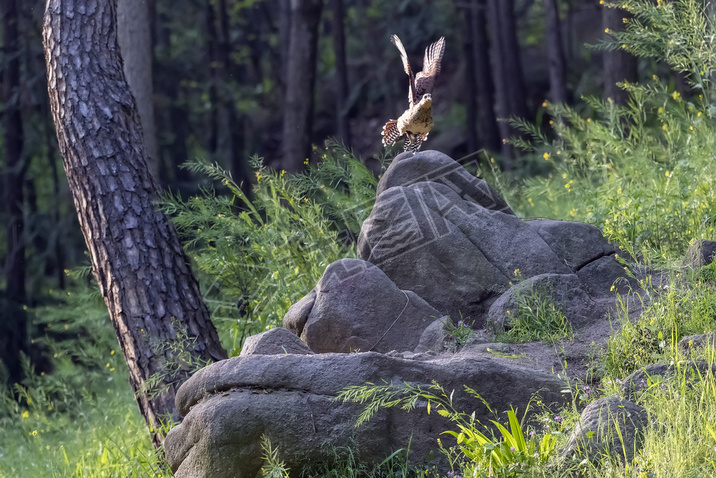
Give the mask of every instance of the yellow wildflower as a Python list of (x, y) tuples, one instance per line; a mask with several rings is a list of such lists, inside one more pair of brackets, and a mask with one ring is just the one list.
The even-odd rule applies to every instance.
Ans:
[(547, 152), (546, 151), (543, 155), (543, 157), (545, 160), (549, 160), (550, 158), (550, 154)]

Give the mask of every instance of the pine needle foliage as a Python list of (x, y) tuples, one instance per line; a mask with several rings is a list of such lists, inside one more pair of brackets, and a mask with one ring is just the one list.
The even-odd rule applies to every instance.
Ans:
[(237, 354), (246, 337), (279, 325), (288, 308), (313, 288), (329, 264), (339, 259), (356, 256), (354, 244), (361, 225), (372, 209), (377, 181), (373, 173), (346, 148), (335, 142), (327, 142), (326, 148), (317, 152), (321, 159), (316, 165), (306, 163), (306, 172), (291, 174), (270, 170), (258, 157), (252, 160), (256, 178), (250, 198), (220, 165), (198, 159), (184, 166), (190, 170), (208, 177), (213, 183), (202, 188), (201, 194), (184, 199), (177, 194), (167, 193), (160, 202), (161, 208), (171, 215), (191, 255), (202, 273), (202, 286), (214, 320), (220, 330), (228, 330), (230, 337), (229, 354)]

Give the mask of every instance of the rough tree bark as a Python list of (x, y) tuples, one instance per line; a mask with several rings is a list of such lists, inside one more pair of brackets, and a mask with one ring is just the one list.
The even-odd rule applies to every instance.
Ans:
[(545, 20), (545, 27), (547, 46), (547, 52), (549, 64), (550, 90), (550, 101), (558, 103), (568, 104), (568, 98), (566, 84), (566, 75), (565, 58), (562, 40), (561, 27), (558, 4), (558, 0), (544, 0)]
[(20, 351), (27, 352), (27, 330), (26, 315), (23, 309), (26, 299), (26, 279), (23, 207), (24, 201), (23, 186), (26, 167), (22, 160), (22, 152), (24, 139), (22, 118), (19, 103), (20, 75), (20, 64), (18, 24), (19, 16), (18, 0), (1, 0), (0, 5), (2, 18), (4, 69), (2, 77), (2, 102), (4, 106), (2, 113), (4, 133), (3, 143), (6, 161), (5, 167), (3, 199), (5, 203), (6, 218), (7, 252), (5, 267), (6, 291), (9, 307), (2, 311), (3, 317), (0, 326), (0, 360), (9, 372), (11, 382), (19, 381), (22, 377), (20, 358)]
[[(636, 81), (638, 76), (637, 67), (637, 59), (632, 54), (619, 50), (615, 51), (607, 51), (603, 52), (603, 68), (604, 94), (605, 98), (611, 98), (616, 104), (625, 105), (629, 96), (627, 92), (620, 88), (616, 83), (625, 81), (632, 82)], [(605, 5), (602, 9), (602, 23), (603, 29), (611, 31), (619, 31), (623, 29), (624, 24), (622, 19), (629, 16), (629, 12), (615, 8), (607, 8)]]
[[(226, 357), (174, 228), (168, 217), (156, 210), (152, 202), (157, 197), (157, 186), (149, 170), (136, 106), (123, 72), (116, 32), (116, 0), (48, 0), (44, 19), (43, 36), (46, 59), (50, 102), (65, 170), (97, 282), (103, 295), (129, 369), (130, 379), (140, 410), (147, 422), (155, 446), (162, 443), (160, 424), (166, 416), (175, 416), (174, 396), (178, 387), (192, 372), (183, 366), (177, 374), (167, 374), (168, 367), (181, 365), (166, 345), (184, 346), (190, 362), (219, 360)], [(147, 390), (147, 380), (163, 376), (160, 390)], [(189, 340), (177, 340), (180, 331), (186, 331)]]
[(118, 0), (117, 10), (118, 38), (124, 64), (124, 72), (128, 83), (135, 98), (141, 121), (146, 149), (149, 156), (150, 168), (156, 180), (160, 180), (160, 163), (157, 146), (153, 95), (152, 42), (150, 26), (150, 11), (148, 2), (144, 0)]
[(291, 18), (284, 112), (282, 141), (283, 157), (283, 168), (289, 172), (294, 172), (302, 170), (304, 160), (309, 157), (311, 146), (310, 142), (312, 129), (314, 89), (316, 70), (318, 27), (321, 15), (323, 0), (290, 0)]

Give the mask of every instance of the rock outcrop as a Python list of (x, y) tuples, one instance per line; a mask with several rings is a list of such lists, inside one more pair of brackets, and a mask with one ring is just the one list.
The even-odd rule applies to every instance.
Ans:
[[(307, 302), (299, 302), (295, 306), (299, 311), (290, 310), (284, 325), (293, 330), (300, 330), (301, 339), (316, 353), (374, 351), (380, 352), (413, 350), (417, 345), (424, 330), (441, 314), (413, 291), (399, 289), (377, 266), (357, 259), (343, 259), (328, 266), (323, 276), (312, 293), (307, 296), (312, 298), (310, 311), (306, 306)], [(303, 322), (292, 318), (306, 316), (303, 326), (291, 324)]]
[(364, 405), (337, 402), (335, 398), (344, 387), (369, 383), (401, 385), (405, 382), (427, 389), (436, 380), (449, 393), (454, 392), (453, 398), (456, 409), (476, 413), (476, 417), (487, 424), (492, 416), (481, 402), (463, 391), (463, 386), (468, 385), (477, 390), (495, 410), (508, 410), (511, 405), (522, 410), (538, 390), (544, 403), (563, 402), (561, 391), (564, 385), (555, 375), (512, 360), (464, 353), (445, 355), (407, 354), (411, 359), (377, 353), (300, 355), (296, 354), (264, 355), (259, 348), (254, 354), (221, 361), (199, 371), (180, 387), (176, 400), (179, 412), (185, 416), (184, 421), (170, 431), (165, 442), (165, 455), (177, 478), (255, 478), (262, 465), (261, 435), (267, 435), (278, 448), (280, 457), (297, 477), (303, 466), (330, 459), (332, 448), (352, 443), (355, 452), (368, 462), (380, 462), (393, 451), (406, 446), (410, 440), (411, 457), (418, 463), (431, 455), (436, 459), (441, 459), (435, 438), (453, 425), (437, 413), (427, 414), (425, 402), (418, 402), (417, 409), (408, 414), (398, 408), (383, 410), (368, 423), (356, 428), (355, 421)]
[(449, 315), (455, 322), (461, 318), (479, 327), (483, 325), (493, 302), (510, 288), (516, 279), (516, 271), (524, 278), (545, 274), (575, 275), (591, 295), (600, 296), (609, 295), (616, 280), (629, 281), (623, 266), (615, 260), (616, 249), (606, 241), (598, 229), (587, 224), (553, 220), (525, 221), (518, 219), (493, 190), (475, 178), (471, 183), (465, 179), (469, 174), (450, 158), (435, 151), (428, 151), (414, 155), (402, 155), (396, 158), (379, 184), (376, 202), (370, 216), (363, 225), (358, 241), (359, 257), (379, 267), (401, 289), (414, 291), (442, 314)]
[[(454, 407), (472, 413), (485, 424), (491, 417), (482, 402), (463, 392), (463, 385), (476, 390), (494, 410), (524, 409), (537, 391), (545, 403), (562, 402), (562, 382), (551, 370), (553, 362), (538, 364), (494, 342), (482, 328), (488, 318), (502, 329), (510, 327), (508, 315), (515, 315), (521, 294), (541, 293), (560, 306), (576, 331), (604, 320), (605, 303), (617, 279), (628, 288), (630, 278), (616, 258), (617, 252), (594, 227), (579, 223), (547, 220), (522, 221), (487, 183), (469, 174), (461, 165), (437, 151), (398, 155), (381, 179), (374, 207), (358, 238), (358, 259), (344, 259), (329, 265), (315, 288), (287, 311), (282, 328), (249, 338), (240, 357), (213, 364), (195, 374), (177, 392), (177, 408), (186, 418), (166, 436), (165, 455), (177, 478), (257, 477), (262, 464), (261, 435), (267, 435), (278, 448), (280, 456), (297, 476), (304, 465), (318, 463), (333, 456), (332, 447), (350, 444), (363, 461), (380, 462), (394, 450), (410, 445), (412, 461), (439, 459), (435, 438), (452, 425), (436, 413), (428, 414), (425, 402), (419, 401), (411, 416), (398, 409), (381, 410), (369, 423), (356, 429), (354, 420), (365, 405), (335, 401), (345, 387), (386, 384), (428, 387), (436, 380), (449, 394), (454, 390)], [(610, 443), (598, 417), (630, 412), (640, 421), (643, 414), (631, 406), (607, 401), (588, 409), (597, 415), (584, 415), (581, 430), (595, 430), (598, 443)], [(473, 336), (456, 339), (454, 324), (461, 320), (476, 330)], [(577, 434), (567, 454), (589, 445)]]

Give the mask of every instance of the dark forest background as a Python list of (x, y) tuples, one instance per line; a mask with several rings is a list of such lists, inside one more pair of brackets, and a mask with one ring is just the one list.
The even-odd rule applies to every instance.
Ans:
[[(440, 150), (457, 159), (484, 147), (500, 166), (519, 177), (539, 173), (539, 165), (519, 156), (502, 139), (514, 134), (500, 118), (516, 116), (541, 124), (545, 101), (572, 103), (586, 93), (626, 101), (616, 81), (638, 79), (638, 62), (626, 53), (597, 51), (586, 44), (596, 44), (624, 24), (624, 11), (604, 8), (598, 0), (300, 0), (156, 0), (118, 0), (119, 38), (128, 79), (138, 103), (154, 172), (162, 186), (184, 195), (196, 192), (202, 179), (178, 166), (197, 156), (223, 164), (247, 189), (253, 178), (248, 159), (256, 153), (272, 168), (293, 172), (303, 169), (306, 160), (316, 161), (313, 145), (321, 145), (328, 137), (337, 137), (377, 172), (376, 154), (382, 151), (380, 132), (384, 122), (401, 114), (406, 104), (407, 84), (396, 49), (388, 41), (392, 33), (400, 35), (416, 67), (420, 65), (424, 48), (441, 36), (446, 36), (446, 54), (434, 94), (435, 127), (425, 148)], [(67, 271), (88, 262), (63, 170), (49, 108), (41, 34), (44, 1), (2, 0), (0, 75), (1, 104), (0, 162), (3, 179), (0, 242), (2, 310), (5, 315), (21, 314), (46, 299), (48, 290), (65, 289)], [(13, 330), (0, 330), (5, 347), (13, 344)]]

